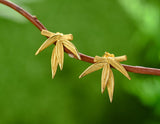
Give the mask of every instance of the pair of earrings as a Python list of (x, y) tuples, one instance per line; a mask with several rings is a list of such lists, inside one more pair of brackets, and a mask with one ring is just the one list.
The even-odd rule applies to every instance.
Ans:
[[(102, 72), (101, 81), (101, 92), (103, 93), (106, 87), (107, 87), (110, 100), (110, 102), (112, 102), (114, 89), (114, 78), (113, 73), (111, 69), (111, 66), (119, 71), (124, 75), (130, 80), (130, 78), (127, 72), (124, 67), (119, 63), (127, 60), (127, 58), (124, 54), (124, 56), (115, 57), (114, 54), (111, 54), (107, 52), (106, 51), (103, 57), (95, 56), (94, 61), (95, 63), (87, 68), (79, 77), (79, 78), (83, 77), (88, 74), (92, 72), (96, 71), (103, 68)], [(72, 53), (76, 58), (80, 60), (81, 59), (78, 51), (74, 45), (70, 42), (73, 38), (72, 34), (67, 34), (65, 35), (61, 33), (57, 32), (58, 33), (53, 33), (46, 30), (42, 30), (41, 33), (43, 35), (48, 37), (48, 38), (41, 46), (37, 51), (35, 55), (39, 54), (42, 51), (49, 46), (53, 44), (56, 44), (52, 52), (51, 61), (52, 78), (54, 78), (55, 75), (57, 70), (58, 65), (58, 63), (61, 70), (63, 69), (64, 55), (64, 47), (65, 47), (72, 52)]]

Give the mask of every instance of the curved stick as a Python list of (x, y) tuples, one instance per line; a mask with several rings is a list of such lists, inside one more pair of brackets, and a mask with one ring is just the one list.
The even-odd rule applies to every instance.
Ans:
[[(0, 4), (1, 3), (13, 9), (22, 15), (35, 25), (41, 32), (43, 28), (44, 29), (47, 30), (43, 24), (38, 20), (36, 16), (33, 16), (22, 8), (15, 4), (9, 1), (5, 0), (0, 0)], [(160, 77), (160, 69), (150, 68), (138, 66), (134, 66), (126, 65), (123, 64), (124, 67), (127, 71), (135, 73), (144, 74), (155, 75), (159, 75)], [(81, 60), (89, 63), (94, 63), (94, 57), (91, 57), (84, 54), (80, 53)], [(74, 55), (66, 48), (65, 47), (65, 52), (69, 54)], [(76, 58), (75, 55), (74, 58)]]

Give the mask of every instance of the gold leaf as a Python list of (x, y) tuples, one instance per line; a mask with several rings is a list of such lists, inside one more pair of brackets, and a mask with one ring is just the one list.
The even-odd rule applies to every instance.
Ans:
[(58, 35), (54, 35), (52, 36), (45, 41), (37, 51), (35, 54), (36, 56), (38, 54), (43, 50), (55, 42), (59, 36)]
[(110, 66), (109, 64), (104, 64), (102, 72), (101, 83), (101, 93), (105, 92), (104, 91), (109, 78)]
[(54, 47), (51, 58), (51, 67), (52, 73), (52, 77), (53, 79), (55, 75), (57, 70), (58, 63), (57, 59), (56, 50), (57, 49), (55, 45), (55, 49)]
[(53, 33), (47, 30), (42, 30), (41, 33), (41, 35), (48, 36), (46, 37), (50, 37), (56, 34), (54, 33)]
[(76, 48), (70, 41), (66, 40), (64, 41), (63, 42), (64, 46), (68, 49), (80, 60), (81, 59), (78, 51)]
[(109, 79), (107, 85), (108, 93), (110, 100), (111, 103), (113, 99), (114, 87), (114, 76), (112, 70), (110, 68), (110, 72)]
[(125, 55), (122, 56), (114, 57), (116, 61), (121, 62), (122, 62), (127, 60), (127, 56)]
[(80, 78), (81, 78), (88, 74), (98, 70), (102, 68), (104, 64), (105, 63), (96, 63), (94, 64), (93, 64), (86, 69), (79, 77)]
[(119, 71), (124, 75), (130, 80), (130, 78), (127, 72), (123, 66), (113, 58), (112, 57), (108, 57), (109, 62), (113, 67)]
[(94, 62), (97, 62), (108, 63), (108, 59), (104, 57), (95, 56), (94, 58)]
[(56, 51), (57, 58), (61, 71), (63, 68), (64, 54), (64, 51), (62, 41), (58, 40), (56, 44), (56, 48), (57, 46)]
[[(104, 57), (95, 56), (94, 61), (95, 62), (101, 62), (108, 63), (108, 58)], [(126, 61), (127, 60), (127, 56), (125, 55), (122, 56), (114, 57), (114, 59), (119, 62)], [(113, 58), (113, 57), (109, 57), (112, 58)]]
[(67, 35), (63, 35), (61, 39), (65, 40), (69, 40), (69, 41), (73, 40), (73, 35), (71, 34), (65, 34)]

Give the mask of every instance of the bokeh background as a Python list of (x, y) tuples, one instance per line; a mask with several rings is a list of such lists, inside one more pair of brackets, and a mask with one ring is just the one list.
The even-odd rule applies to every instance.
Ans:
[[(109, 101), (108, 93), (101, 94), (100, 88), (101, 76), (101, 71), (95, 72), (79, 80), (78, 77), (90, 64), (70, 58), (67, 54), (65, 54), (64, 67), (63, 71), (58, 70), (54, 80), (52, 80), (51, 75), (50, 59), (52, 50), (54, 46), (48, 48), (37, 56), (34, 55), (36, 51), (45, 40), (46, 38), (40, 35), (40, 31), (27, 20), (17, 13), (7, 7), (0, 5), (0, 124), (108, 124), (114, 123), (133, 124), (160, 124), (160, 77), (156, 76), (143, 75), (130, 73), (132, 80), (130, 81), (117, 71), (114, 70), (115, 82), (115, 91), (112, 105)], [(46, 26), (48, 30), (55, 32), (72, 33), (74, 37), (73, 42), (82, 53), (92, 56), (98, 55), (101, 56), (106, 51), (113, 53), (117, 56), (126, 54), (129, 60), (125, 64), (142, 66), (160, 68), (160, 0), (70, 0), (25, 0), (21, 1), (15, 0), (11, 0), (34, 15)]]

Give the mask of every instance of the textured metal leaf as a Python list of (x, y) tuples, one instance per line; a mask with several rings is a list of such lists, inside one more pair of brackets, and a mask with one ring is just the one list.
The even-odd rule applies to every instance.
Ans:
[(64, 54), (64, 51), (62, 41), (57, 41), (56, 46), (56, 50), (57, 60), (59, 64), (61, 71), (63, 68)]
[(56, 38), (60, 36), (56, 35), (53, 35), (55, 36), (52, 36), (45, 41), (40, 47), (35, 54), (36, 56), (38, 54), (46, 48), (52, 44), (58, 39)]
[(55, 48), (53, 50), (51, 58), (51, 67), (52, 73), (52, 77), (53, 79), (56, 73), (58, 64), (56, 52), (56, 45)]
[(111, 103), (113, 99), (114, 87), (114, 76), (112, 70), (110, 68), (110, 73), (107, 85), (108, 93), (110, 101)]
[(79, 78), (83, 77), (88, 74), (98, 70), (102, 68), (104, 64), (105, 63), (96, 63), (94, 64), (93, 64), (86, 69), (79, 77)]
[[(104, 57), (95, 56), (94, 61), (95, 62), (103, 62), (108, 63), (108, 58)], [(109, 58), (114, 58), (115, 60), (119, 62), (126, 61), (127, 60), (127, 56), (125, 55), (116, 57), (111, 57)]]
[(114, 57), (115, 60), (119, 62), (122, 62), (127, 60), (127, 56), (125, 55), (122, 56)]
[(41, 35), (48, 36), (46, 37), (50, 37), (56, 34), (54, 33), (53, 33), (47, 30), (42, 30), (41, 33)]
[(102, 72), (101, 81), (101, 93), (105, 92), (104, 91), (109, 78), (110, 66), (109, 64), (104, 64)]
[(119, 71), (124, 75), (130, 80), (130, 78), (127, 72), (123, 66), (113, 58), (112, 57), (108, 57), (109, 62), (113, 67)]
[(99, 62), (108, 63), (108, 59), (104, 57), (95, 56), (94, 58), (94, 62)]
[(64, 46), (68, 49), (80, 60), (81, 59), (78, 51), (76, 48), (70, 41), (66, 40), (64, 41), (63, 42)]

